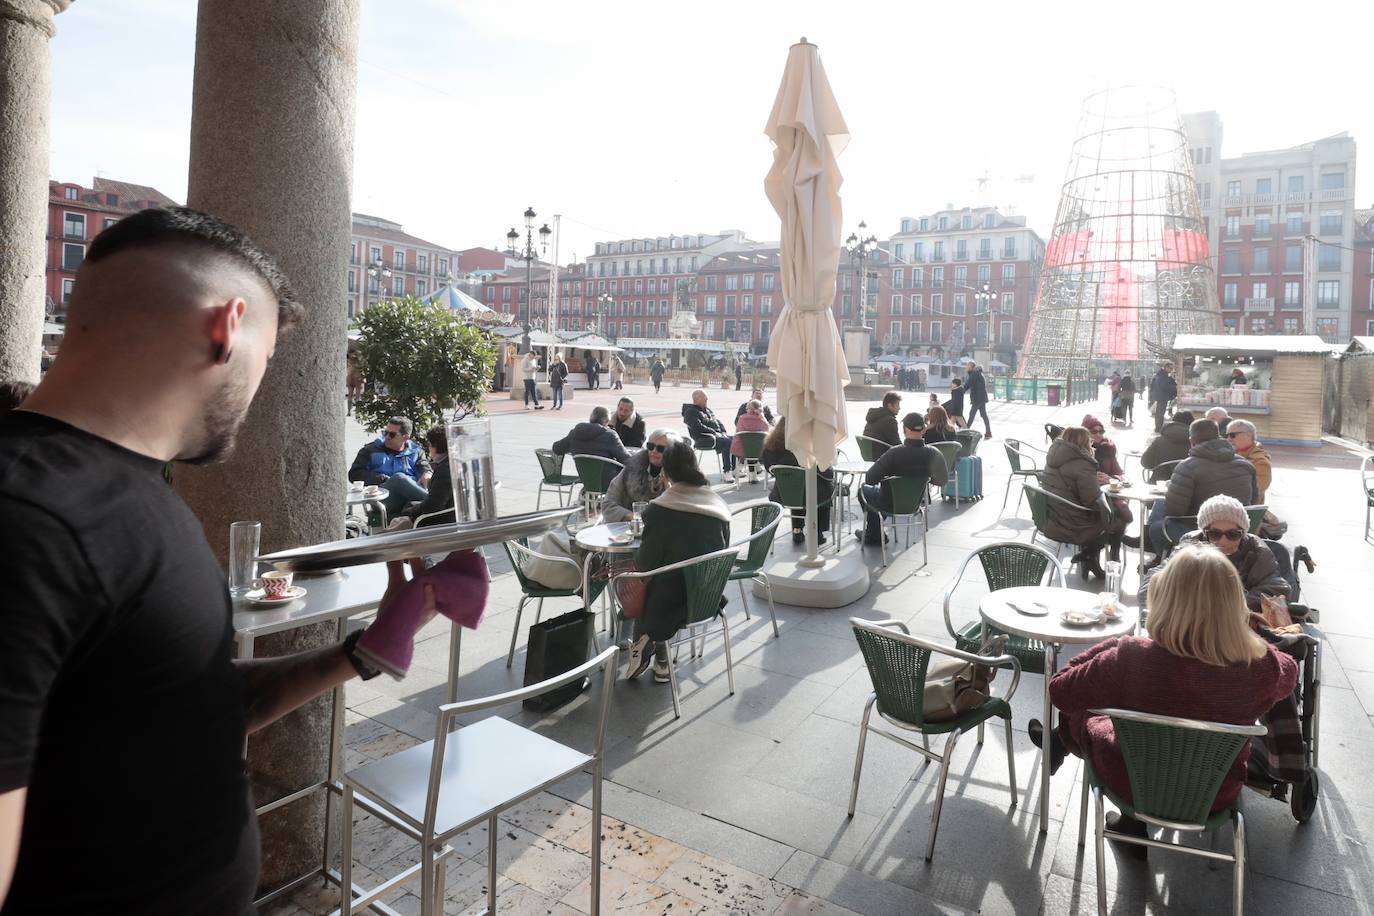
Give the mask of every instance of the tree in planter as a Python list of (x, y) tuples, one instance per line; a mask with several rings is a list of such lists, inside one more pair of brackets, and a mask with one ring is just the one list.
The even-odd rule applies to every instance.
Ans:
[(391, 416), (409, 417), (418, 433), (443, 422), (447, 411), (455, 410), (462, 414), (481, 413), (483, 398), (488, 390), (498, 344), (488, 332), (467, 323), (440, 306), (407, 296), (372, 304), (355, 319), (354, 326), (361, 334), (357, 347), (359, 368), (369, 385), (355, 405), (355, 414), (367, 430), (380, 430)]

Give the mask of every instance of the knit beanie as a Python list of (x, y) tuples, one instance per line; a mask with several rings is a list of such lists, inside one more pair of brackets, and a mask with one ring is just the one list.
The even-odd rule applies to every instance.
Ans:
[(1198, 511), (1198, 527), (1203, 530), (1217, 522), (1230, 522), (1243, 531), (1247, 531), (1249, 527), (1249, 518), (1242, 503), (1232, 497), (1225, 495), (1216, 495), (1203, 502)]
[(1094, 416), (1091, 414), (1084, 415), (1084, 417), (1080, 425), (1091, 432), (1095, 428), (1101, 428), (1105, 429), (1104, 425)]

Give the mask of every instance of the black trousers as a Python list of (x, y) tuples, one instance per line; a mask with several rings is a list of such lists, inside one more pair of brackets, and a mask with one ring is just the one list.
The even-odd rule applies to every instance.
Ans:
[(981, 412), (987, 435), (991, 437), (990, 421), (986, 409), (986, 403), (972, 405), (966, 420), (968, 428), (972, 428), (973, 422)]
[(1162, 433), (1167, 405), (1162, 402), (1154, 402), (1153, 407), (1154, 425), (1156, 433)]

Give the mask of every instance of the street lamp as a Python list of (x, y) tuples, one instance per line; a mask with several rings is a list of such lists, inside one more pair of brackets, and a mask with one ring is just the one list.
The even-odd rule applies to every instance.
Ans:
[(975, 317), (980, 314), (986, 314), (989, 330), (987, 344), (989, 354), (994, 353), (994, 343), (996, 339), (996, 316), (1000, 314), (998, 307), (1000, 296), (987, 282), (982, 282), (974, 290), (975, 308)]
[[(860, 221), (857, 232), (851, 234), (845, 241), (845, 247), (855, 265), (858, 282), (859, 303), (864, 317), (859, 320), (859, 325), (863, 327), (867, 312), (867, 272), (865, 268), (865, 261), (874, 255), (878, 247), (878, 240), (871, 234), (864, 236), (867, 229), (866, 222)], [(845, 322), (842, 314), (841, 330), (842, 336)]]
[(614, 340), (614, 336), (613, 323), (608, 322), (608, 317), (611, 313), (613, 305), (613, 297), (608, 293), (603, 292), (597, 296), (598, 310), (601, 320), (601, 329), (602, 333), (607, 339)]
[(392, 270), (386, 266), (380, 257), (374, 259), (370, 266), (367, 269), (367, 273), (371, 279), (378, 280), (379, 286), (379, 293), (381, 289), (380, 283), (383, 278), (389, 279), (392, 275)]
[(529, 207), (523, 214), (525, 226), (525, 240), (522, 248), (516, 249), (521, 237), (519, 233), (513, 226), (507, 234), (509, 255), (526, 261), (526, 279), (525, 296), (520, 317), (524, 332), (521, 344), (521, 353), (530, 352), (530, 312), (532, 304), (532, 263), (545, 253), (552, 230), (545, 224), (538, 229), (539, 245), (536, 249), (534, 238), (534, 222), (537, 215), (533, 208)]

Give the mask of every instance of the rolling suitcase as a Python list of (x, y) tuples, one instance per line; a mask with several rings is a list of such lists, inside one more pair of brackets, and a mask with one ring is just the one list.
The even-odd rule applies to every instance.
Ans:
[(961, 500), (981, 499), (983, 495), (982, 457), (974, 455), (959, 458), (956, 464), (957, 475), (953, 475), (945, 485), (944, 494), (945, 498), (956, 498), (956, 477), (957, 476), (957, 498)]

